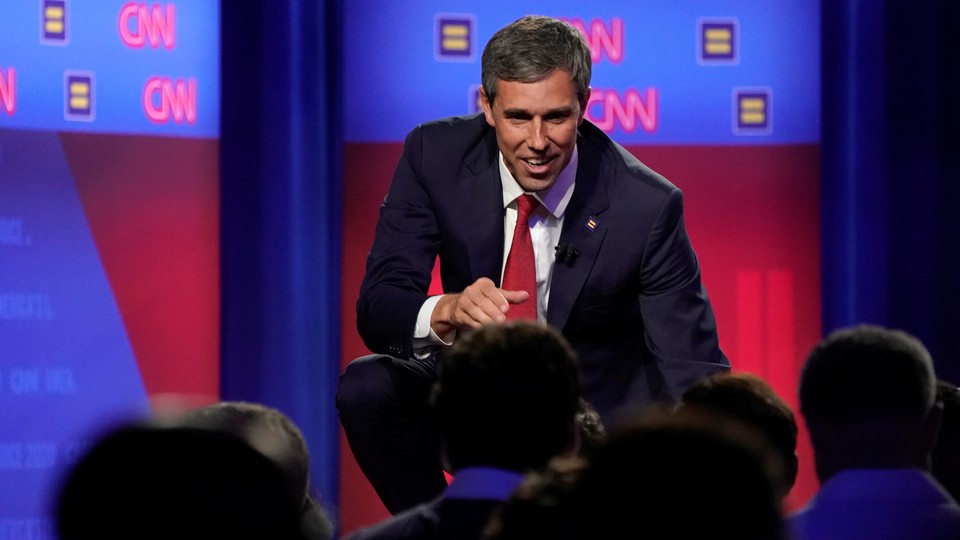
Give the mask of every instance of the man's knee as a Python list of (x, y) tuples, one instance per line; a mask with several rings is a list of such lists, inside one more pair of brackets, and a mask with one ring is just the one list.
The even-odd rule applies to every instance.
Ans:
[(392, 360), (388, 355), (373, 354), (357, 358), (350, 362), (340, 377), (336, 397), (336, 405), (341, 417), (345, 414), (371, 407), (376, 408), (379, 402), (388, 395), (392, 380), (389, 370)]

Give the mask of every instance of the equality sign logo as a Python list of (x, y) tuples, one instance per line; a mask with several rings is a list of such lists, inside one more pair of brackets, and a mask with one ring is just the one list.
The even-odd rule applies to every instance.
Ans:
[(67, 0), (41, 0), (40, 5), (40, 10), (41, 14), (40, 21), (40, 41), (45, 44), (52, 45), (66, 45), (68, 36), (67, 31)]
[(73, 121), (94, 121), (94, 72), (82, 71), (67, 71), (64, 75), (64, 107), (65, 119)]
[(730, 65), (738, 64), (739, 59), (739, 37), (738, 33), (739, 23), (736, 18), (729, 19), (698, 19), (697, 35), (698, 39), (697, 50), (697, 60), (699, 64)]
[(437, 60), (446, 61), (452, 60), (459, 61), (473, 61), (475, 46), (474, 47), (476, 27), (475, 19), (472, 15), (462, 14), (457, 15), (439, 14), (435, 16), (435, 56)]
[(733, 114), (734, 118), (733, 127), (734, 133), (741, 135), (766, 135), (772, 131), (772, 91), (768, 88), (735, 88), (733, 92)]

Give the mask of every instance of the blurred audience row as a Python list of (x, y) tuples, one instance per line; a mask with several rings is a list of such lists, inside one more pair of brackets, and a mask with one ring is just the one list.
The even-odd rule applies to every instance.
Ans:
[[(960, 539), (960, 389), (936, 377), (929, 353), (919, 340), (902, 331), (864, 324), (833, 332), (810, 351), (800, 377), (799, 406), (813, 449), (820, 489), (804, 507), (787, 512), (784, 502), (797, 477), (798, 420), (790, 406), (761, 378), (743, 371), (716, 374), (687, 389), (679, 403), (636, 411), (607, 426), (580, 394), (576, 355), (561, 335), (547, 327), (527, 321), (485, 326), (457, 340), (442, 356), (431, 402), (441, 437), (444, 465), (453, 480), (441, 496), (342, 537), (346, 540), (403, 539), (531, 540), (635, 537), (692, 539), (719, 538), (786, 540), (855, 539)], [(103, 437), (65, 479), (57, 505), (60, 538), (224, 538), (329, 540), (337, 536), (335, 524), (309, 487), (309, 453), (299, 428), (279, 410), (253, 403), (225, 402), (192, 411), (174, 421), (126, 426)]]
[(57, 525), (60, 539), (228, 539), (329, 540), (334, 534), (333, 523), (324, 508), (311, 494), (309, 483), (309, 452), (301, 430), (282, 411), (256, 403), (224, 402), (193, 410), (173, 420), (128, 424), (105, 434), (67, 476), (60, 491), (57, 509)]

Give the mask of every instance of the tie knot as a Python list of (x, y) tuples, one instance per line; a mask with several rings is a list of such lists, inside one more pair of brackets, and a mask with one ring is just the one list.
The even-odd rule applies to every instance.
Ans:
[(526, 222), (530, 214), (538, 207), (540, 203), (533, 195), (524, 194), (517, 198), (518, 222)]

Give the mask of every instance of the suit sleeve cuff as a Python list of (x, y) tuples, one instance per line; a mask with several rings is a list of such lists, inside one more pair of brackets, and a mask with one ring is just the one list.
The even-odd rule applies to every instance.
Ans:
[(455, 331), (449, 332), (442, 336), (438, 335), (432, 328), (430, 324), (431, 317), (437, 303), (443, 295), (439, 295), (429, 297), (420, 308), (415, 326), (413, 338), (413, 345), (414, 349), (421, 349), (433, 346), (447, 346), (453, 343), (456, 333)]

